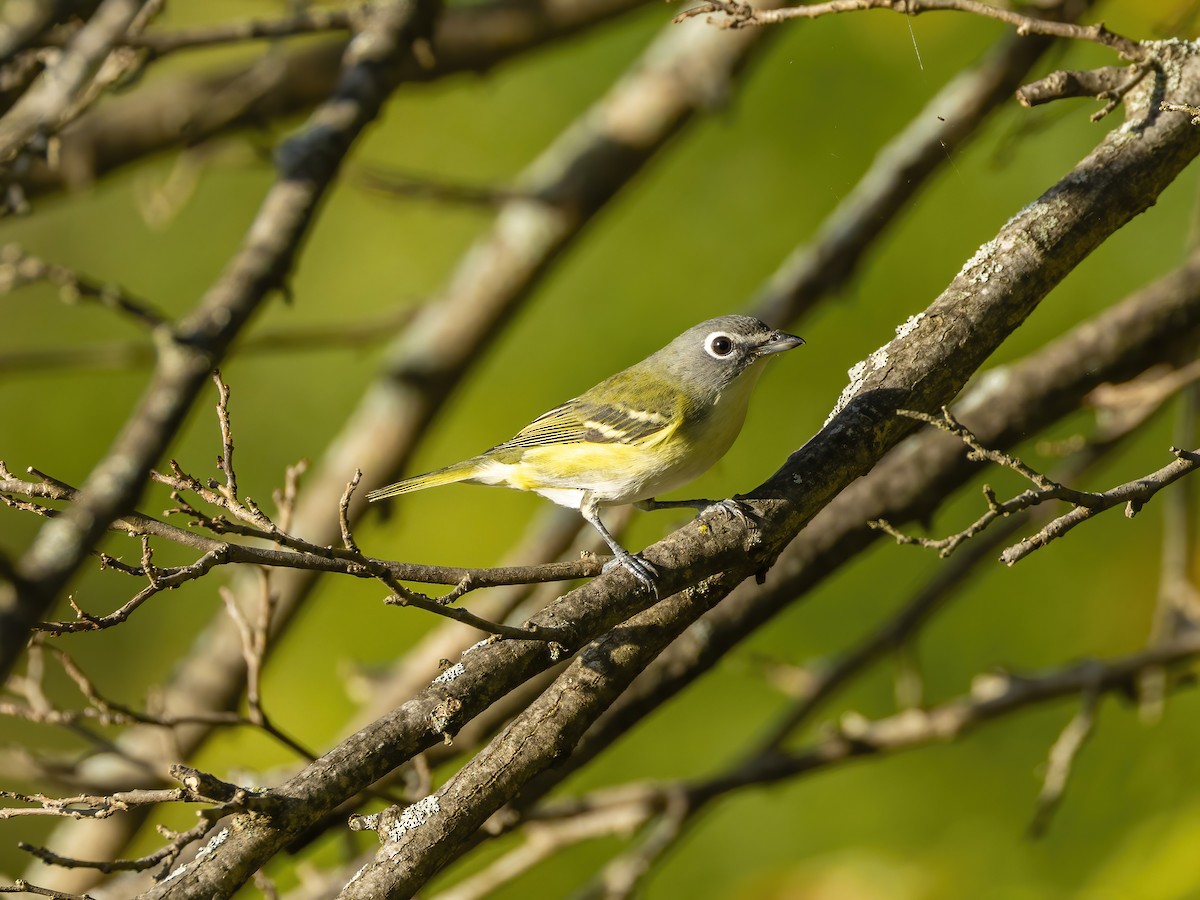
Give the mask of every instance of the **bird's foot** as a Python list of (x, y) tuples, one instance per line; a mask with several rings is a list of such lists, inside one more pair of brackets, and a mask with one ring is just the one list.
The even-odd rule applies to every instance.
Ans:
[(603, 566), (602, 572), (607, 572), (616, 566), (620, 566), (628, 570), (641, 585), (659, 599), (659, 595), (656, 580), (658, 574), (655, 568), (647, 561), (626, 551), (617, 554)]
[(712, 502), (701, 514), (702, 516), (717, 512), (721, 512), (738, 521), (746, 531), (746, 544), (748, 548), (759, 542), (761, 535), (757, 517), (751, 507), (746, 503), (736, 498), (730, 498), (724, 500)]

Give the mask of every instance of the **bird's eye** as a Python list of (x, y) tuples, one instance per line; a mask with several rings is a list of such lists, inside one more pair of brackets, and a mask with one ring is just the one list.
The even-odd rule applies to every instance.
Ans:
[(723, 333), (718, 333), (709, 336), (706, 343), (706, 348), (710, 354), (716, 358), (724, 358), (729, 356), (733, 352), (734, 344), (731, 338), (727, 335)]

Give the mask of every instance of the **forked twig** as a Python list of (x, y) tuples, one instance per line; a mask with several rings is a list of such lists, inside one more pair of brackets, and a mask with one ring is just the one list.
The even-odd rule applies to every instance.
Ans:
[(984, 484), (983, 491), (989, 510), (965, 529), (948, 537), (935, 539), (907, 535), (884, 519), (870, 521), (870, 526), (889, 534), (902, 544), (914, 544), (936, 550), (943, 557), (950, 555), (962, 543), (983, 531), (997, 519), (1056, 499), (1073, 504), (1073, 509), (1053, 520), (1036, 533), (1005, 549), (999, 559), (1007, 565), (1012, 565), (1099, 513), (1124, 503), (1127, 516), (1131, 518), (1159, 491), (1200, 466), (1200, 452), (1171, 448), (1176, 460), (1153, 473), (1102, 492), (1079, 491), (1053, 481), (1010, 454), (984, 447), (944, 406), (940, 418), (916, 411), (899, 410), (898, 414), (930, 424), (959, 438), (970, 448), (968, 458), (978, 461), (987, 461), (1011, 469), (1033, 483), (1035, 487), (1003, 502), (999, 501), (991, 487)]

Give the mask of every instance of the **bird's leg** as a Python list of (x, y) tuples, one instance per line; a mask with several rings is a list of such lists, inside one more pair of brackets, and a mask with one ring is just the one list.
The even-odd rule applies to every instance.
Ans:
[(748, 530), (756, 527), (752, 512), (746, 504), (735, 498), (720, 500), (700, 499), (684, 500), (660, 501), (650, 498), (645, 500), (636, 502), (634, 506), (643, 511), (651, 511), (667, 509), (690, 508), (696, 510), (699, 515), (714, 509), (721, 509), (740, 521)]
[(600, 519), (597, 503), (589, 491), (584, 496), (580, 508), (582, 517), (597, 530), (613, 552), (615, 559), (604, 567), (605, 572), (612, 564), (619, 564), (625, 567), (641, 584), (652, 592), (657, 599), (659, 595), (655, 580), (657, 573), (650, 563), (631, 554), (617, 542)]
[(632, 504), (637, 508), (644, 511), (653, 511), (667, 509), (690, 508), (698, 512), (720, 502), (706, 499), (659, 501), (653, 498), (646, 499)]

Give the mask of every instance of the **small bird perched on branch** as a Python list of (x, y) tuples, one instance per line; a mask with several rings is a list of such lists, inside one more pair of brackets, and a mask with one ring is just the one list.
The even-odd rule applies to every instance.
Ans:
[(646, 587), (657, 594), (652, 565), (624, 549), (609, 532), (599, 517), (599, 508), (632, 503), (643, 509), (708, 506), (706, 500), (655, 501), (654, 496), (687, 484), (711, 467), (731, 446), (743, 425), (750, 396), (767, 358), (805, 343), (801, 337), (775, 330), (753, 317), (730, 315), (707, 320), (686, 331), (657, 352), (534, 420), (513, 438), (467, 460), (372, 491), (367, 495), (370, 502), (454, 482), (499, 485), (537, 493), (563, 506), (579, 509), (584, 519), (596, 528), (620, 562)]

